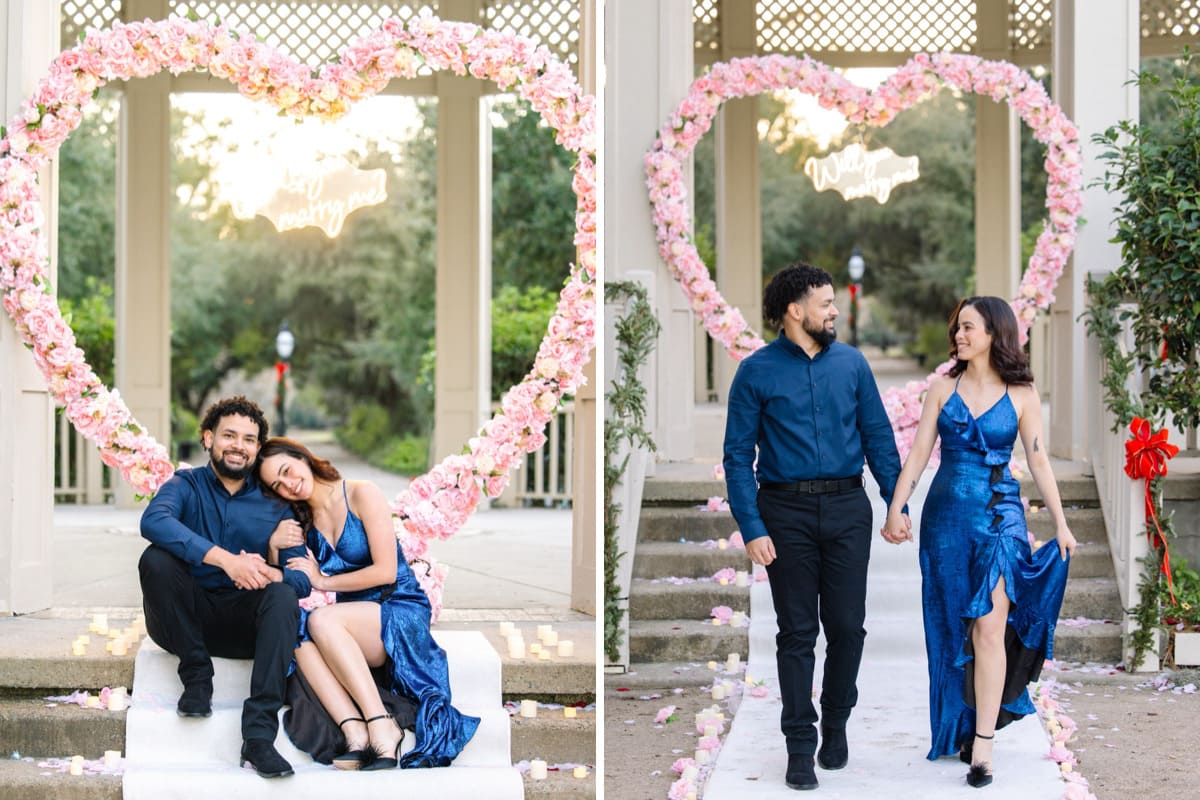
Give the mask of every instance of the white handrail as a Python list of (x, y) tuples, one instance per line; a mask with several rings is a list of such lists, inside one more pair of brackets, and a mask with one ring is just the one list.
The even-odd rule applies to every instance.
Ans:
[[(548, 424), (546, 432), (546, 443), (536, 451), (528, 454), (514, 473), (508, 489), (493, 503), (498, 507), (513, 507), (535, 502), (548, 506), (571, 504), (573, 491), (572, 472), (574, 445), (575, 403), (566, 402)], [(500, 404), (493, 404), (493, 412), (500, 409)]]
[(96, 446), (76, 431), (60, 408), (56, 413), (55, 458), (55, 480), (54, 495), (55, 501), (80, 504), (101, 504), (112, 499), (112, 490), (104, 487), (111, 484), (110, 468), (102, 463)]

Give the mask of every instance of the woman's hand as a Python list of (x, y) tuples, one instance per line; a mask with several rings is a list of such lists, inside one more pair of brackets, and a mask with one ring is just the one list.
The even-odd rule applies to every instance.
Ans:
[(911, 529), (911, 522), (907, 515), (889, 512), (884, 526), (880, 531), (885, 540), (893, 544), (898, 544), (912, 540)]
[(1055, 539), (1060, 553), (1060, 557), (1065, 561), (1068, 555), (1073, 556), (1077, 545), (1077, 541), (1071, 531), (1064, 525), (1058, 528)]
[(280, 521), (269, 540), (269, 546), (277, 552), (290, 548), (304, 545), (305, 541), (304, 535), (299, 522), (294, 519), (285, 519)]
[(304, 573), (309, 579), (312, 589), (325, 590), (323, 583), (325, 577), (321, 571), (318, 563), (311, 550), (306, 548), (304, 557), (293, 557), (287, 562), (287, 567), (292, 570)]

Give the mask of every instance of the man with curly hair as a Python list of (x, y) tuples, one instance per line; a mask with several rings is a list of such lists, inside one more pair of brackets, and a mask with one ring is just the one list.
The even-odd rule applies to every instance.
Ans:
[[(307, 597), (312, 588), (306, 574), (267, 563), (269, 541), (276, 530), (294, 536), (300, 530), (287, 504), (264, 496), (252, 473), (260, 447), (268, 436), (268, 424), (259, 406), (241, 395), (217, 401), (207, 411), (200, 426), (203, 445), (211, 460), (204, 466), (180, 470), (161, 487), (141, 517), (141, 534), (151, 542), (140, 557), (139, 570), (148, 633), (157, 644), (180, 658), (178, 673), (184, 688), (176, 709), (180, 717), (209, 717), (212, 713), (213, 657), (253, 658), (250, 693), (243, 706), (241, 762), (251, 764), (263, 778), (292, 775), (292, 767), (274, 748), (287, 673), (295, 645), (299, 615), (298, 598)], [(304, 556), (303, 545), (281, 550), (279, 564), (286, 564), (289, 556)]]
[[(868, 363), (857, 349), (836, 341), (834, 291), (830, 274), (802, 262), (779, 271), (764, 290), (763, 322), (780, 332), (774, 341), (740, 363), (730, 389), (724, 443), (724, 463), (730, 506), (752, 561), (766, 567), (778, 620), (777, 661), (783, 706), (781, 721), (789, 759), (784, 781), (791, 789), (817, 789), (814, 757), (824, 769), (842, 769), (849, 759), (845, 725), (857, 700), (856, 680), (865, 636), (866, 577), (872, 537), (872, 510), (863, 482), (864, 457), (879, 485), (885, 502), (889, 502), (901, 467), (894, 436)], [(812, 702), (815, 643), (822, 625), (827, 642), (821, 698), (821, 747), (817, 752), (817, 714)]]

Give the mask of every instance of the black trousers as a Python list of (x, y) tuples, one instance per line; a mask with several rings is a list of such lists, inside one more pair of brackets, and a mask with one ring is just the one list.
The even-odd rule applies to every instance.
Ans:
[(296, 645), (299, 614), (298, 600), (292, 588), (285, 583), (273, 583), (261, 590), (212, 590), (197, 586), (187, 564), (156, 545), (147, 546), (138, 563), (148, 633), (159, 646), (180, 658), (178, 674), (185, 687), (199, 681), (211, 684), (213, 673), (212, 657), (253, 659), (249, 696), (243, 705), (242, 732), (244, 739), (257, 738), (274, 739), (278, 729), (278, 712), (284, 702), (287, 671)]
[(864, 642), (866, 583), (871, 541), (872, 509), (864, 489), (858, 488), (841, 494), (807, 495), (761, 489), (757, 497), (758, 508), (776, 550), (776, 559), (767, 568), (779, 630), (777, 637), (777, 662), (783, 706), (781, 724), (789, 754), (814, 755), (817, 746), (816, 713), (812, 700), (815, 643), (822, 625), (827, 643), (820, 703), (823, 725), (835, 728), (844, 727), (858, 696), (856, 683)]

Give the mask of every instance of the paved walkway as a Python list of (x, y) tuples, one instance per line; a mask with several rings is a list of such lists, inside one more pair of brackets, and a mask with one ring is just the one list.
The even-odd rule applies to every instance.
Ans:
[[(571, 570), (571, 511), (558, 509), (496, 509), (479, 510), (453, 538), (431, 543), (430, 554), (450, 567), (444, 595), (444, 620), (513, 619), (592, 619), (569, 609)], [(139, 556), (147, 543), (137, 532), (141, 509), (117, 509), (111, 506), (57, 505), (54, 512), (53, 608), (45, 616), (82, 616), (107, 608), (141, 607), (141, 598), (136, 569)], [(331, 459), (346, 478), (374, 480), (392, 498), (407, 486), (407, 479), (372, 467), (339, 447), (328, 433), (299, 431), (294, 433), (320, 456)]]

